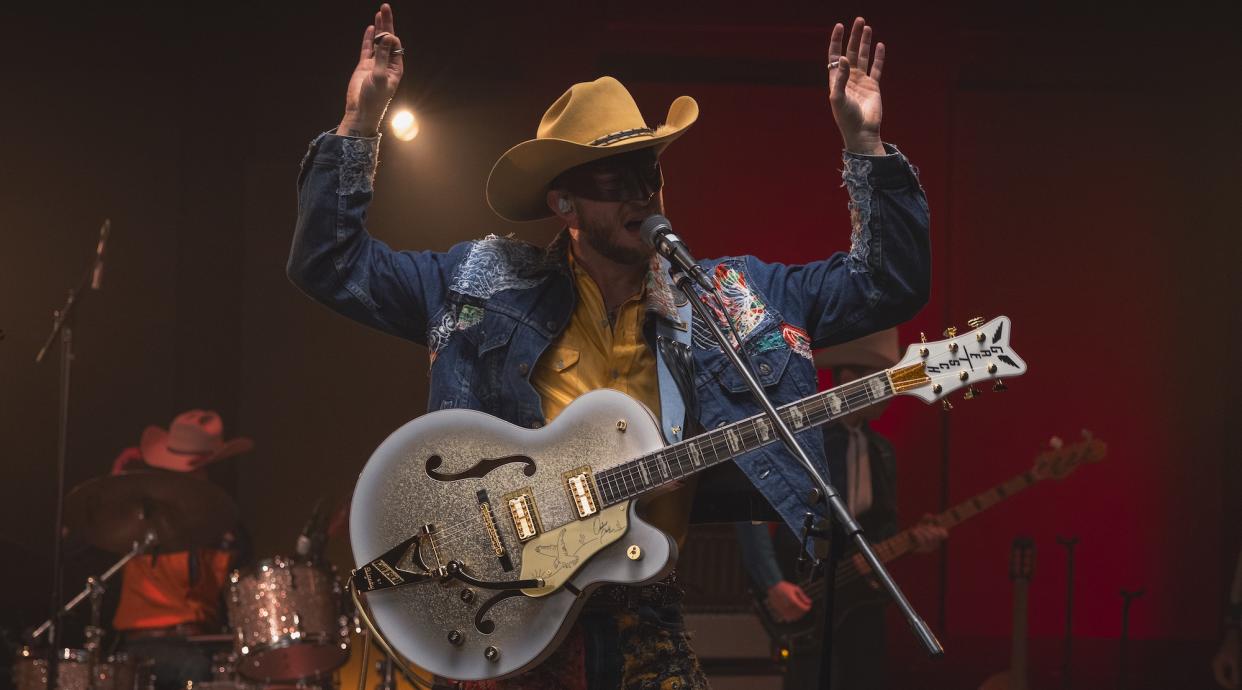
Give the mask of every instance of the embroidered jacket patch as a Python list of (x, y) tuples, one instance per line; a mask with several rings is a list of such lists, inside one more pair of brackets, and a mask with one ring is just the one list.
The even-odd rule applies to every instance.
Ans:
[[(720, 300), (740, 339), (745, 342), (750, 335), (758, 330), (768, 316), (768, 311), (764, 302), (747, 282), (745, 274), (735, 266), (735, 261), (718, 263), (713, 276), (718, 288)], [(700, 299), (711, 308), (726, 333), (728, 324), (723, 313), (716, 306), (714, 301), (700, 294)]]
[(781, 325), (781, 334), (788, 345), (793, 351), (802, 356), (808, 360), (812, 360), (812, 355), (808, 333), (804, 330), (788, 323), (783, 322)]

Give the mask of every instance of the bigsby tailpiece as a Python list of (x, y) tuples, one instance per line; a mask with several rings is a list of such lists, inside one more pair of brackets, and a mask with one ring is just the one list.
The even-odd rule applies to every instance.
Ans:
[[(442, 566), (434, 537), (436, 531), (434, 525), (429, 524), (422, 527), (419, 534), (409, 538), (353, 572), (352, 583), (356, 591), (363, 593), (437, 579), (455, 578), (465, 583), (479, 588), (498, 590), (515, 590), (544, 587), (545, 583), (542, 578), (502, 581), (486, 581), (475, 578), (467, 573), (462, 561), (452, 560)], [(430, 554), (437, 563), (434, 567), (425, 562), (423, 548), (424, 542), (430, 549)], [(400, 566), (407, 562), (422, 569), (422, 573)]]

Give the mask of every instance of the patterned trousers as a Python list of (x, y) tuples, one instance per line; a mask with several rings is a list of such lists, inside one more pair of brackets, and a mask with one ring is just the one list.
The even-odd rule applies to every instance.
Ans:
[(705, 690), (710, 687), (697, 658), (690, 647), (679, 603), (659, 605), (640, 602), (629, 606), (605, 609), (587, 608), (559, 648), (539, 666), (518, 676), (498, 681), (462, 683), (463, 690)]

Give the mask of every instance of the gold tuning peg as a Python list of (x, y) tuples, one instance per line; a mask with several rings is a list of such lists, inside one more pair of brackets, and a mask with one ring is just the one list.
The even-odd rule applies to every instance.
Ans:
[(971, 319), (966, 323), (972, 328), (980, 328), (985, 322), (985, 318), (977, 316)]
[(950, 326), (943, 331), (944, 337), (951, 338), (956, 337), (957, 333), (957, 328), (953, 326)]
[(953, 406), (947, 398), (942, 401), (942, 408), (946, 411), (952, 410)]
[(1004, 384), (1002, 380), (997, 380), (997, 381), (992, 388), (993, 392), (1003, 392), (1008, 390), (1008, 385)]
[(970, 400), (975, 398), (981, 395), (981, 391), (972, 385), (968, 387), (966, 391), (963, 395), (963, 399)]
[(1058, 436), (1054, 436), (1050, 438), (1049, 444), (1051, 448), (1059, 450), (1063, 447), (1064, 443), (1062, 439)]
[(926, 343), (926, 337), (924, 332), (920, 331), (920, 339), (921, 343)]

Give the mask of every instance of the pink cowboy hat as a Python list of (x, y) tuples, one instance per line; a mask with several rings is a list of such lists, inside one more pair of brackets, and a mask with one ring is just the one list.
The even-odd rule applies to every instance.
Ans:
[(151, 466), (178, 471), (190, 471), (222, 459), (250, 451), (254, 443), (248, 438), (240, 437), (224, 441), (223, 436), (223, 422), (215, 411), (191, 410), (178, 415), (172, 422), (168, 430), (155, 426), (148, 426), (142, 434), (140, 446), (143, 459)]

